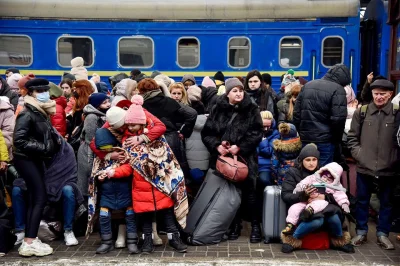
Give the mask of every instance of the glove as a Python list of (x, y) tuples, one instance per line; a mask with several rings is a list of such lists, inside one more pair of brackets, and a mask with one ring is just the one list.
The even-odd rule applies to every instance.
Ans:
[(221, 145), (220, 144), (217, 148), (217, 150), (219, 153), (219, 154), (223, 156), (229, 153), (229, 150), (224, 147)]
[(228, 150), (231, 154), (235, 155), (239, 153), (240, 149), (237, 145), (232, 145)]
[(350, 209), (348, 204), (344, 204), (341, 206), (344, 212), (346, 213), (350, 213)]

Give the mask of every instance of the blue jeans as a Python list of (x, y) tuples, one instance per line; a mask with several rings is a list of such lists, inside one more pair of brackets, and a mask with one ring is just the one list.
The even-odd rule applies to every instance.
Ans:
[(357, 225), (356, 227), (358, 235), (363, 235), (367, 234), (368, 230), (369, 207), (371, 195), (374, 187), (374, 180), (378, 181), (379, 190), (378, 197), (380, 201), (379, 219), (378, 224), (376, 228), (377, 236), (388, 236), (391, 228), (391, 213), (392, 207), (390, 201), (390, 196), (392, 192), (393, 186), (396, 184), (392, 177), (383, 177), (376, 179), (375, 177), (357, 173), (357, 210), (356, 215)]
[(20, 187), (18, 187), (14, 186), (12, 190), (12, 199), (13, 209), (15, 221), (15, 231), (18, 232), (23, 231), (25, 230), (26, 212), (26, 208), (24, 196), (24, 193)]
[(264, 172), (259, 172), (259, 180), (260, 180), (263, 187), (267, 186), (271, 186), (274, 185), (273, 177), (272, 176), (270, 171), (262, 171)]
[(335, 215), (329, 217), (314, 219), (308, 222), (301, 222), (295, 231), (293, 235), (293, 237), (297, 239), (301, 239), (302, 238), (308, 234), (313, 232), (321, 228), (325, 222), (328, 228), (329, 232), (330, 235), (336, 237), (342, 237), (343, 234), (342, 229), (342, 225), (339, 217), (336, 213)]
[[(14, 213), (15, 221), (15, 232), (22, 231), (25, 229), (26, 217), (26, 205), (24, 197), (24, 192), (18, 187), (13, 187), (12, 194), (13, 209)], [(63, 206), (64, 228), (65, 231), (69, 231), (72, 230), (75, 213), (75, 207), (76, 205), (74, 192), (72, 187), (67, 185), (63, 187), (62, 192)]]
[[(332, 162), (333, 162), (334, 156), (335, 148), (334, 144), (330, 143), (315, 143), (320, 153), (319, 166), (321, 167)], [(303, 147), (310, 143), (304, 143), (303, 141)]]
[(75, 210), (76, 204), (74, 191), (72, 187), (68, 185), (67, 185), (62, 188), (63, 205), (64, 227), (64, 231), (71, 231), (73, 227), (73, 223), (75, 214)]

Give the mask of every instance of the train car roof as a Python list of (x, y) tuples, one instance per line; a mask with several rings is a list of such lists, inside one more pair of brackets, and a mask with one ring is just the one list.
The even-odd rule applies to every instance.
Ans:
[(65, 19), (90, 20), (125, 20), (129, 21), (144, 20), (176, 21), (195, 20), (201, 21), (206, 20), (243, 20), (284, 19), (309, 19), (325, 17), (351, 17), (358, 16), (359, 0), (286, 0), (282, 1), (272, 0), (82, 0), (1, 0), (0, 17), (7, 18)]

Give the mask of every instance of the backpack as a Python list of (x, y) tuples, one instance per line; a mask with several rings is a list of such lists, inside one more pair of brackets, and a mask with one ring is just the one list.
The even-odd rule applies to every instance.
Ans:
[[(360, 127), (361, 129), (366, 116), (368, 105), (364, 105), (361, 107), (360, 118), (361, 118), (360, 121)], [(399, 105), (395, 104), (393, 104), (393, 115), (396, 116), (399, 110)]]

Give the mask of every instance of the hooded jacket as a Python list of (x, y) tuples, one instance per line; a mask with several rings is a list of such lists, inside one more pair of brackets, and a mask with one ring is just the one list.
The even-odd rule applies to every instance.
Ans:
[(65, 108), (67, 107), (67, 102), (66, 97), (62, 96), (55, 99), (54, 100), (56, 103), (56, 114), (52, 116), (51, 117), (51, 122), (53, 126), (57, 129), (61, 136), (65, 137), (67, 129)]
[(0, 96), (5, 96), (9, 98), (10, 100), (10, 102), (13, 106), (15, 111), (17, 108), (19, 98), (17, 93), (11, 90), (9, 86), (6, 82), (7, 81), (0, 77)]
[[(332, 194), (335, 200), (340, 207), (344, 204), (350, 204), (347, 196), (345, 192), (339, 189), (344, 189), (340, 182), (340, 180), (343, 170), (341, 166), (335, 162), (328, 164), (321, 168), (315, 173), (312, 175), (308, 176), (299, 182), (293, 192), (294, 193), (302, 192), (307, 185), (312, 185), (315, 183), (323, 183), (320, 179), (324, 172), (329, 172), (334, 179), (332, 183), (327, 184), (326, 191), (327, 194)], [(337, 189), (334, 189), (328, 186), (336, 187)]]
[(14, 107), (7, 100), (1, 99), (1, 96), (0, 98), (0, 128), (4, 138), (7, 148), (10, 159), (11, 161), (13, 156), (12, 154), (13, 136), (14, 132), (15, 122), (14, 111)]
[[(240, 149), (239, 154), (247, 162), (249, 171), (249, 178), (256, 179), (258, 175), (257, 156), (256, 149), (262, 138), (262, 120), (258, 106), (251, 100), (249, 95), (246, 92), (242, 101), (238, 104), (234, 106), (230, 104), (226, 94), (221, 95), (213, 107), (204, 127), (201, 133), (202, 139), (204, 144), (207, 148), (211, 155), (210, 160), (210, 167), (215, 169), (217, 159), (219, 154), (216, 148), (224, 141), (228, 141), (232, 145), (237, 145)], [(228, 123), (235, 111), (238, 114), (227, 129)]]
[(78, 150), (77, 156), (78, 166), (78, 180), (77, 185), (84, 195), (88, 195), (88, 180), (90, 176), (93, 164), (94, 156), (92, 151), (89, 146), (95, 135), (97, 129), (102, 127), (105, 122), (105, 114), (100, 111), (89, 104), (84, 107), (83, 111), (85, 118), (81, 138), (82, 142)]
[(347, 113), (347, 102), (344, 87), (351, 82), (350, 72), (344, 64), (339, 64), (332, 67), (323, 78), (308, 82), (303, 88), (296, 101), (293, 116), (293, 121), (298, 131), (303, 142), (326, 143), (340, 143), (344, 129)]
[(272, 165), (271, 159), (273, 155), (273, 144), (274, 140), (281, 138), (279, 132), (276, 128), (276, 123), (274, 119), (270, 130), (269, 131), (266, 136), (260, 143), (257, 149), (258, 153), (258, 166), (259, 172), (267, 171), (271, 171)]
[(206, 147), (203, 143), (201, 137), (201, 132), (208, 118), (204, 115), (198, 115), (196, 121), (192, 135), (188, 138), (187, 138), (185, 142), (186, 146), (186, 156), (190, 169), (198, 168), (205, 171), (209, 169), (209, 160), (210, 154)]

